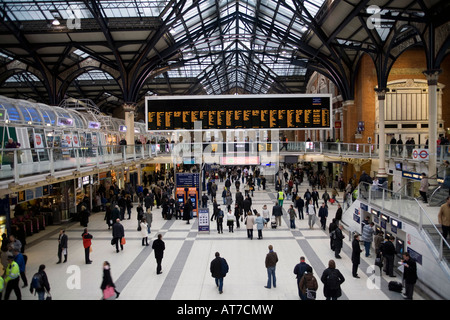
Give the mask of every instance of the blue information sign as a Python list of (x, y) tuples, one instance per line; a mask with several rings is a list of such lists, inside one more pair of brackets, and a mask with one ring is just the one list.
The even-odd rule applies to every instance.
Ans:
[(210, 231), (209, 224), (209, 209), (207, 208), (199, 208), (198, 213), (198, 231), (201, 232), (208, 232)]

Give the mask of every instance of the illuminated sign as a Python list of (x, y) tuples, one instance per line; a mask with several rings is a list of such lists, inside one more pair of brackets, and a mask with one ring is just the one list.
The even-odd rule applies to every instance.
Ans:
[(225, 95), (203, 96), (152, 96), (146, 97), (145, 108), (147, 131), (162, 131), (182, 129), (190, 130), (194, 129), (194, 122), (200, 121), (203, 129), (302, 129), (332, 129), (331, 110), (332, 103), (330, 94), (317, 94), (313, 95), (303, 94), (271, 94), (267, 95)]
[(91, 121), (89, 121), (88, 126), (89, 129), (100, 129), (100, 125), (101, 126), (99, 122)]
[(259, 156), (226, 156), (220, 158), (220, 165), (259, 165), (260, 161)]
[(122, 132), (126, 132), (127, 131), (127, 127), (124, 125), (120, 125), (119, 127), (119, 131)]
[(74, 126), (73, 119), (69, 118), (61, 117), (57, 117), (57, 126), (72, 127)]

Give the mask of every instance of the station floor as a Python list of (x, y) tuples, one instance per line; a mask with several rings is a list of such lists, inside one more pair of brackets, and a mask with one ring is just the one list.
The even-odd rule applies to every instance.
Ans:
[[(321, 229), (318, 222), (311, 231), (306, 220), (296, 219), (296, 229), (289, 229), (287, 210), (292, 202), (286, 199), (283, 206), (284, 212), (281, 226), (276, 229), (267, 228), (263, 230), (263, 239), (259, 240), (255, 229), (253, 240), (248, 239), (244, 223), (230, 234), (225, 223), (223, 234), (218, 234), (215, 221), (211, 222), (209, 233), (199, 233), (196, 217), (188, 224), (181, 220), (162, 220), (161, 209), (154, 209), (151, 230), (149, 237), (149, 246), (141, 246), (141, 233), (137, 231), (136, 204), (133, 209), (131, 220), (124, 220), (126, 244), (123, 251), (117, 253), (111, 242), (112, 235), (105, 222), (103, 212), (92, 214), (87, 228), (93, 236), (91, 259), (93, 263), (88, 265), (84, 264), (84, 250), (81, 237), (83, 227), (75, 222), (59, 226), (49, 226), (44, 230), (28, 238), (25, 253), (28, 257), (26, 274), (29, 282), (41, 263), (45, 264), (53, 300), (101, 300), (102, 265), (105, 260), (110, 262), (112, 277), (120, 294), (119, 300), (267, 300), (299, 300), (294, 269), (301, 256), (305, 256), (307, 263), (311, 265), (319, 284), (317, 300), (324, 300), (323, 287), (320, 278), (330, 259), (334, 259), (334, 253), (330, 249), (328, 232)], [(402, 281), (399, 275), (394, 279), (380, 274), (378, 267), (373, 274), (374, 253), (368, 259), (361, 252), (361, 262), (358, 272), (360, 279), (353, 278), (351, 272), (351, 244), (347, 235), (341, 255), (343, 259), (335, 259), (337, 267), (345, 277), (340, 300), (404, 300), (400, 294), (388, 290), (388, 282), (392, 280)], [(210, 264), (217, 250), (227, 260), (230, 269), (224, 280), (223, 294), (219, 294), (209, 270)], [(270, 244), (280, 259), (276, 267), (277, 288), (266, 289), (267, 273), (264, 261)], [(276, 200), (273, 185), (269, 185), (267, 190), (254, 191), (253, 208), (261, 212), (262, 205), (267, 204), (270, 210)], [(151, 244), (160, 232), (166, 247), (162, 264), (163, 274), (156, 275), (156, 262)], [(58, 232), (64, 226), (69, 240), (68, 259), (66, 263), (57, 264)], [(23, 300), (37, 300), (37, 296), (31, 295), (28, 288), (21, 288)], [(338, 205), (330, 205), (327, 226), (335, 214)], [(414, 300), (427, 300), (416, 290)], [(308, 186), (303, 185), (299, 191), (302, 196)], [(219, 183), (219, 191), (223, 191), (223, 183)], [(15, 300), (15, 295), (11, 292), (10, 300)], [(234, 199), (235, 190), (233, 185), (232, 190)], [(338, 199), (342, 201), (342, 193)]]

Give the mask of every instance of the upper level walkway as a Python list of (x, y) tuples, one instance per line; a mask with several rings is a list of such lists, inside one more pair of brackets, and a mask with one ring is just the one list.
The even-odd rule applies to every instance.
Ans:
[[(284, 144), (277, 141), (270, 142), (218, 142), (132, 145), (126, 146), (116, 145), (80, 147), (0, 149), (2, 160), (0, 172), (0, 193), (4, 194), (16, 188), (22, 188), (27, 185), (42, 182), (52, 183), (59, 179), (70, 177), (88, 175), (92, 173), (106, 171), (117, 166), (125, 166), (129, 167), (140, 163), (157, 162), (168, 157), (171, 163), (216, 163), (224, 165), (257, 165), (270, 162), (275, 163), (284, 162), (287, 155), (320, 155), (340, 158), (342, 162), (349, 158), (368, 159), (376, 159), (379, 155), (378, 145), (351, 143), (304, 142), (291, 142)], [(393, 159), (400, 161), (428, 161), (426, 145), (386, 145), (386, 160)], [(438, 148), (437, 163), (441, 163), (445, 160), (450, 160), (448, 145), (444, 148)]]

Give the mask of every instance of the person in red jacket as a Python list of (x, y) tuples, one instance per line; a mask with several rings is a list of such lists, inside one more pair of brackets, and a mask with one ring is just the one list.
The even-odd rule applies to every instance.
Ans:
[(90, 233), (89, 235), (87, 228), (85, 228), (83, 234), (82, 233), (83, 244), (85, 251), (85, 263), (87, 264), (91, 264), (92, 262), (90, 259), (90, 251), (92, 243), (92, 241), (91, 241), (93, 237)]

